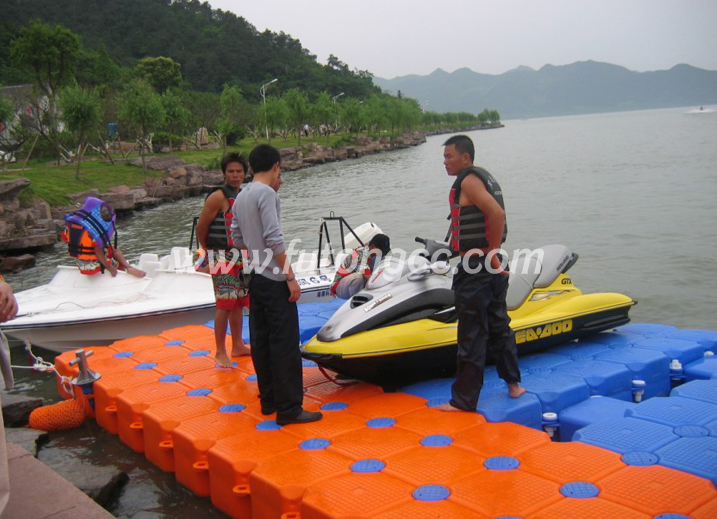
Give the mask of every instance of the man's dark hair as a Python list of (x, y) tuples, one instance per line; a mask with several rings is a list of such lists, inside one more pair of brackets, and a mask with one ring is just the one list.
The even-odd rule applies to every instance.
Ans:
[(473, 141), (469, 137), (465, 135), (456, 135), (451, 137), (444, 142), (443, 146), (453, 145), (459, 153), (468, 153), (472, 163), (475, 158), (475, 150)]
[(261, 144), (254, 147), (249, 156), (249, 160), (253, 174), (261, 173), (270, 171), (274, 165), (281, 162), (281, 156), (278, 150), (272, 146), (267, 144)]
[(249, 174), (249, 165), (247, 159), (241, 153), (235, 152), (230, 152), (223, 157), (221, 161), (221, 169), (224, 174), (227, 168), (230, 163), (235, 162), (241, 163), (244, 169), (245, 174)]

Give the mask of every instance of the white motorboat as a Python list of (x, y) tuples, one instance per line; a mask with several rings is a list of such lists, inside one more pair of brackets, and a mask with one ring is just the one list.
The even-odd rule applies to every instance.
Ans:
[[(214, 318), (215, 302), (211, 276), (194, 269), (192, 253), (185, 247), (174, 247), (168, 255), (160, 258), (155, 254), (142, 254), (137, 266), (148, 274), (145, 278), (138, 278), (120, 271), (115, 278), (106, 273), (92, 276), (82, 275), (76, 266), (58, 266), (56, 274), (48, 284), (16, 293), (20, 312), (16, 318), (2, 325), (2, 329), (9, 337), (54, 351), (64, 351), (78, 348), (107, 345), (117, 340), (134, 336), (158, 334), (164, 330), (185, 325), (202, 325)], [(322, 259), (320, 254), (304, 254), (292, 265), (302, 291), (299, 303), (319, 302), (331, 300), (330, 287), (340, 255)], [(357, 247), (359, 238), (364, 243), (381, 230), (373, 224), (366, 223), (344, 236), (344, 248)]]

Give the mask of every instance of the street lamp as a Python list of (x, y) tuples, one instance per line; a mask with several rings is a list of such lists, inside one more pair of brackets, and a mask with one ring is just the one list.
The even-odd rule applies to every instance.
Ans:
[(264, 111), (265, 119), (265, 129), (267, 141), (269, 140), (268, 129), (267, 119), (266, 106), (266, 100), (265, 96), (266, 92), (266, 88), (270, 85), (278, 81), (275, 77), (274, 79), (267, 83), (263, 84), (260, 88), (260, 95), (262, 96), (263, 102)]
[[(336, 129), (337, 133), (339, 131), (340, 123), (340, 116), (335, 106), (335, 109), (337, 117), (337, 125)], [(337, 95), (332, 97), (332, 102), (333, 100), (334, 105), (336, 105), (336, 100), (340, 97), (344, 95), (344, 92), (341, 92), (341, 93)]]

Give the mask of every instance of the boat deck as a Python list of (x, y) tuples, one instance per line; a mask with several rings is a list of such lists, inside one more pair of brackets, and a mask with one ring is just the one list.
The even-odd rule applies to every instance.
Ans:
[[(387, 518), (529, 517), (533, 518), (598, 517), (642, 518), (657, 517), (717, 518), (717, 356), (717, 332), (656, 325), (630, 325), (586, 340), (520, 359), (527, 395), (511, 400), (493, 368), (489, 368), (477, 413), (443, 413), (432, 408), (448, 400), (451, 380), (441, 379), (422, 382), (390, 394), (367, 382), (339, 385), (327, 380), (315, 364), (304, 361), (305, 409), (324, 411), (323, 421), (282, 427), (260, 411), (255, 374), (249, 357), (235, 358), (236, 368), (227, 371), (213, 367), (214, 338), (211, 326), (189, 326), (165, 331), (159, 335), (126, 339), (96, 350), (88, 364), (103, 375), (85, 397), (98, 423), (165, 471), (173, 471), (178, 481), (232, 517), (264, 519)], [(334, 309), (319, 305), (300, 305), (303, 338), (315, 331)], [(57, 357), (56, 368), (66, 376), (78, 373), (68, 362), (75, 356), (70, 351)]]

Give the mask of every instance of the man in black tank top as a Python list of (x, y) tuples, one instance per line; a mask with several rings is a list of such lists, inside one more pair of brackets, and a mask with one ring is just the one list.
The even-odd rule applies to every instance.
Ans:
[(472, 139), (463, 135), (457, 135), (444, 142), (444, 164), (448, 175), (457, 177), (449, 198), (451, 209), (451, 245), (462, 256), (453, 278), (453, 287), (458, 318), (458, 347), (456, 379), (452, 387), (451, 402), (437, 406), (442, 411), (476, 411), (483, 380), (488, 347), (495, 361), (499, 376), (507, 383), (509, 396), (519, 398), (526, 390), (519, 385), (521, 378), (518, 366), (516, 345), (507, 310), (508, 271), (503, 268), (499, 251), (507, 230), (502, 191), (493, 177), (485, 169), (473, 167), (475, 153)]
[(216, 354), (215, 359), (217, 367), (228, 368), (232, 366), (232, 362), (226, 351), (226, 341), (227, 325), (231, 326), (232, 347), (231, 357), (249, 355), (250, 351), (242, 340), (243, 316), (243, 309), (249, 305), (249, 298), (247, 294), (240, 262), (238, 260), (229, 268), (222, 268), (221, 263), (230, 262), (233, 248), (230, 238), (231, 208), (249, 169), (247, 159), (239, 153), (228, 153), (222, 160), (221, 165), (225, 182), (207, 197), (196, 227), (197, 237), (206, 254), (215, 291), (216, 307), (214, 326), (215, 332)]

